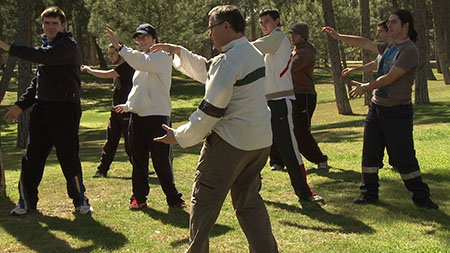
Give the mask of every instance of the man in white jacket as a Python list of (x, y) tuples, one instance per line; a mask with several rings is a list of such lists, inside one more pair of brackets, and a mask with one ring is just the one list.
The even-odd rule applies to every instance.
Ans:
[(133, 78), (133, 85), (125, 104), (116, 105), (114, 110), (118, 113), (131, 112), (129, 127), (129, 136), (133, 167), (132, 177), (133, 193), (131, 200), (130, 209), (137, 210), (147, 207), (146, 201), (149, 191), (148, 176), (149, 152), (151, 152), (153, 166), (157, 175), (169, 206), (183, 208), (185, 204), (175, 186), (172, 163), (173, 157), (172, 145), (153, 141), (153, 138), (163, 135), (165, 131), (161, 128), (161, 124), (170, 125), (171, 103), (170, 95), (172, 62), (170, 57), (167, 53), (162, 51), (154, 53), (150, 52), (150, 47), (158, 41), (156, 30), (149, 24), (145, 23), (138, 26), (133, 36), (143, 52), (137, 51), (120, 44), (115, 34), (110, 28), (106, 28), (106, 33), (114, 47), (118, 49), (119, 54), (135, 71)]
[[(206, 138), (201, 152), (195, 177), (191, 202), (190, 227), (190, 245), (187, 252), (208, 252), (209, 246), (208, 236), (219, 214), (224, 200), (230, 188), (235, 213), (248, 240), (250, 252), (278, 252), (276, 242), (272, 233), (269, 217), (263, 200), (259, 194), (261, 186), (260, 172), (265, 165), (270, 149), (272, 138), (270, 123), (270, 115), (264, 95), (264, 63), (262, 54), (249, 43), (244, 35), (245, 21), (236, 6), (216, 6), (210, 11), (209, 28), (214, 47), (222, 53), (209, 61), (205, 58), (194, 54), (180, 46), (170, 44), (154, 45), (151, 51), (164, 50), (175, 55), (174, 67), (198, 81), (205, 83), (205, 96), (198, 108), (189, 118), (189, 122), (175, 129), (163, 125), (168, 134), (156, 140), (166, 143), (178, 144), (182, 147), (192, 146)], [(208, 71), (207, 63), (211, 63)]]
[(277, 148), (280, 152), (283, 164), (286, 165), (294, 191), (301, 202), (324, 202), (323, 198), (316, 194), (307, 184), (305, 167), (304, 167), (294, 132), (293, 110), (295, 103), (295, 98), (291, 73), (291, 44), (288, 38), (280, 29), (280, 15), (278, 10), (274, 8), (268, 8), (261, 10), (259, 16), (259, 23), (264, 36), (251, 43), (264, 55), (266, 77), (265, 84), (265, 93), (271, 113), (271, 120), (273, 135), (273, 144), (272, 149)]

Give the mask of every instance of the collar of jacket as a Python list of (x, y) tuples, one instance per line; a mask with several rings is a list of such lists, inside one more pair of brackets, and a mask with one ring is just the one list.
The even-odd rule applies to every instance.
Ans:
[(227, 44), (223, 46), (222, 45), (222, 49), (221, 47), (223, 53), (224, 53), (230, 49), (235, 46), (246, 42), (248, 43), (248, 41), (246, 37), (247, 36), (243, 36), (237, 39), (235, 39), (231, 41)]
[[(58, 32), (55, 38), (55, 39), (51, 42), (56, 41), (62, 38), (67, 37), (72, 37), (72, 33), (67, 31), (62, 31), (64, 32)], [(47, 36), (43, 33), (42, 35), (41, 33), (41, 38), (43, 42), (44, 45), (48, 45), (49, 43), (48, 39), (47, 41)]]

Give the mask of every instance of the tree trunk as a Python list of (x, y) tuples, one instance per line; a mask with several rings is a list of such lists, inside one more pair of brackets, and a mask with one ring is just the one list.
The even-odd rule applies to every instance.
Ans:
[[(327, 45), (329, 53), (330, 58), (333, 77), (334, 87), (337, 106), (339, 114), (348, 115), (352, 114), (352, 112), (348, 98), (346, 90), (344, 81), (340, 74), (342, 70), (340, 60), (338, 42), (332, 38), (327, 34)], [(332, 0), (322, 0), (322, 6), (325, 25), (333, 27), (337, 27), (335, 25), (334, 13), (332, 4)]]
[(7, 60), (6, 66), (1, 79), (0, 86), (0, 102), (3, 100), (4, 96), (9, 85), (11, 79), (14, 73), (14, 69), (16, 65), (18, 59), (17, 58), (10, 55)]
[[(342, 62), (343, 68), (347, 68), (348, 66), (346, 59), (346, 56), (344, 48), (342, 45), (342, 44), (339, 45), (340, 55), (342, 59)], [(344, 78), (345, 83), (347, 88), (347, 92), (350, 92), (351, 88), (352, 90), (351, 82), (350, 78)]]
[[(417, 44), (419, 51), (419, 60), (418, 69), (415, 82), (415, 104), (430, 103), (429, 94), (428, 95), (427, 70), (429, 69), (428, 42), (426, 34), (427, 34), (426, 13), (425, 11), (416, 11), (415, 16), (415, 26), (416, 30), (419, 35), (418, 37)], [(426, 0), (415, 0), (415, 10), (426, 10)]]
[(99, 60), (100, 68), (107, 68), (107, 64), (104, 57), (103, 53), (101, 49), (96, 42), (96, 38), (94, 36), (94, 41), (95, 47), (97, 54)]
[(428, 51), (428, 59), (427, 76), (427, 80), (437, 80), (432, 69), (432, 64), (430, 62), (430, 37), (428, 31), (428, 25), (427, 28), (427, 33), (425, 34), (427, 43)]
[[(436, 67), (437, 73), (442, 74), (442, 70), (441, 70), (439, 57), (437, 49), (437, 43), (435, 42), (435, 53), (436, 63)], [(436, 41), (436, 35), (435, 37), (435, 41)]]
[[(6, 184), (5, 173), (5, 169), (3, 165), (2, 159), (2, 155), (1, 144), (0, 142), (0, 196), (6, 196)], [(0, 132), (1, 134), (1, 130), (0, 128)]]
[(90, 35), (89, 38), (89, 65), (95, 65), (96, 63), (96, 51), (95, 40), (94, 36)]
[(257, 1), (251, 0), (249, 1), (250, 5), (250, 16), (251, 34), (251, 40), (253, 41), (257, 39), (257, 24), (256, 26), (257, 20), (255, 8), (255, 1), (257, 5)]
[(432, 0), (432, 7), (434, 26), (436, 42), (437, 42), (437, 50), (441, 69), (444, 79), (445, 84), (450, 84), (450, 73), (449, 66), (450, 66), (447, 52), (447, 45), (445, 41), (445, 26), (449, 24), (445, 24), (446, 17), (446, 13), (442, 12), (445, 10), (445, 1), (449, 0)]
[[(18, 24), (17, 29), (16, 42), (18, 45), (22, 45), (31, 46), (31, 19), (32, 13), (34, 6), (35, 1), (31, 0), (18, 0)], [(18, 59), (18, 90), (17, 94), (18, 98), (25, 92), (26, 88), (30, 85), (32, 77), (31, 67), (32, 67), (31, 62)], [(30, 110), (25, 110), (19, 117), (18, 121), (18, 125), (17, 148), (25, 148), (27, 144), (28, 139), (28, 135), (29, 117)]]
[[(370, 15), (369, 0), (360, 0), (360, 7), (361, 29), (361, 35), (362, 37), (370, 39)], [(370, 62), (372, 57), (370, 51), (366, 50), (362, 50), (362, 64), (364, 65)], [(364, 72), (363, 71), (362, 82), (369, 82), (373, 78), (371, 72)], [(365, 100), (364, 103), (365, 105), (369, 105), (371, 98), (371, 92), (366, 92), (364, 96)]]
[(74, 18), (74, 35), (75, 39), (77, 42), (79, 50), (81, 61), (83, 64), (87, 62), (86, 57), (84, 38), (83, 34), (84, 36), (85, 31), (83, 31), (83, 28), (76, 18), (75, 20)]

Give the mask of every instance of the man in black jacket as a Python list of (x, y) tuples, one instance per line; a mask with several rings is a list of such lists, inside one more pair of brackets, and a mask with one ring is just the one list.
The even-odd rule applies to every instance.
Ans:
[(79, 145), (78, 132), (81, 115), (80, 94), (79, 96), (80, 84), (79, 72), (80, 68), (80, 59), (77, 45), (70, 32), (65, 32), (66, 18), (64, 13), (59, 7), (49, 6), (41, 14), (43, 32), (43, 45), (35, 48), (25, 46), (9, 45), (0, 40), (0, 48), (19, 58), (38, 63), (37, 73), (31, 84), (14, 106), (10, 107), (4, 118), (10, 123), (16, 120), (23, 111), (34, 105), (30, 116), (29, 139), (27, 150), (22, 159), (22, 169), (18, 187), (20, 195), (18, 205), (10, 211), (12, 215), (23, 215), (37, 208), (38, 196), (38, 187), (43, 175), (45, 162), (53, 146), (55, 146), (57, 156), (67, 182), (67, 191), (77, 211), (83, 214), (91, 213), (92, 209), (86, 196), (82, 176), (82, 170), (79, 155)]

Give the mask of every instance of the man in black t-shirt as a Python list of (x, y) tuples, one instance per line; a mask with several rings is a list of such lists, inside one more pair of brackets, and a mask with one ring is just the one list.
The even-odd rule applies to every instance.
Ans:
[(81, 65), (81, 70), (100, 78), (114, 78), (114, 83), (113, 102), (107, 130), (107, 139), (102, 149), (102, 153), (97, 171), (93, 177), (95, 178), (102, 177), (107, 177), (107, 173), (114, 158), (121, 137), (123, 134), (125, 141), (125, 150), (131, 162), (131, 156), (128, 138), (128, 131), (129, 113), (118, 114), (113, 109), (114, 106), (125, 103), (132, 86), (132, 80), (135, 70), (126, 62), (122, 58), (111, 44), (108, 49), (108, 54), (110, 59), (113, 64), (118, 64), (118, 66), (113, 69), (107, 70), (94, 70), (85, 65)]

